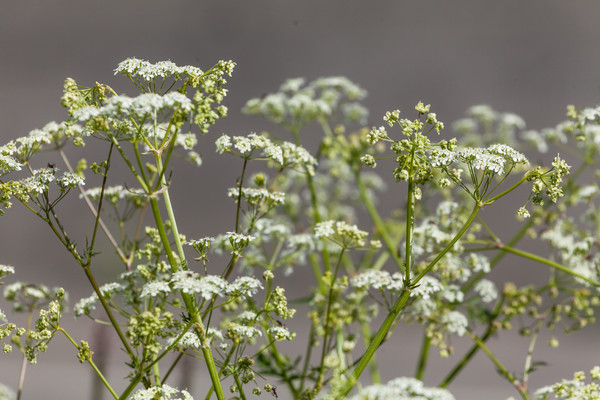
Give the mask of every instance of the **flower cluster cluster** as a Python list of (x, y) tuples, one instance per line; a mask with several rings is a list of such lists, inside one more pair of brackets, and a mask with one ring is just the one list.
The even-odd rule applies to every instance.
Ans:
[(314, 169), (317, 163), (316, 159), (304, 148), (289, 142), (275, 143), (265, 136), (252, 133), (246, 137), (244, 136), (234, 136), (233, 138), (223, 133), (216, 143), (217, 153), (228, 153), (236, 154), (245, 159), (264, 158), (273, 162), (279, 168), (290, 168), (302, 170), (305, 169), (312, 175), (314, 175)]
[(193, 398), (189, 392), (185, 390), (180, 390), (171, 386), (166, 384), (162, 384), (161, 386), (153, 386), (149, 388), (145, 389), (141, 389), (135, 392), (130, 398), (132, 400), (153, 400), (159, 398), (163, 400), (193, 400)]
[(582, 371), (576, 372), (571, 380), (563, 380), (550, 386), (545, 387), (538, 389), (535, 393), (536, 400), (549, 400), (553, 399), (560, 400), (568, 400), (587, 399), (592, 400), (600, 398), (600, 366), (596, 366), (589, 371), (592, 381), (586, 384), (585, 380), (586, 378), (585, 372)]
[[(356, 225), (351, 225), (343, 221), (328, 220), (315, 224), (315, 236), (318, 238), (325, 238), (335, 243), (344, 249), (359, 248), (365, 246), (365, 240), (368, 235), (368, 232), (360, 230)], [(372, 246), (377, 247), (378, 243), (372, 243)]]
[(91, 188), (84, 191), (85, 192), (78, 197), (82, 198), (86, 196), (93, 201), (98, 201), (103, 194), (105, 200), (110, 202), (111, 204), (116, 205), (120, 200), (124, 200), (128, 203), (140, 208), (143, 204), (146, 196), (141, 189), (130, 189), (126, 188), (121, 185), (116, 185), (114, 186), (109, 186), (104, 188), (104, 190), (100, 187)]
[(267, 208), (271, 208), (277, 205), (283, 204), (285, 200), (285, 194), (281, 192), (272, 192), (263, 188), (249, 188), (247, 187), (241, 188), (241, 194), (239, 188), (235, 187), (228, 190), (228, 196), (236, 200), (237, 201), (240, 197), (246, 200), (247, 203), (252, 206), (258, 206), (264, 203), (267, 205)]
[(164, 110), (169, 109), (176, 109), (186, 113), (191, 112), (193, 108), (191, 100), (183, 94), (176, 92), (172, 92), (164, 95), (160, 95), (152, 93), (147, 93), (132, 97), (121, 95), (110, 97), (103, 106), (99, 107), (93, 106), (89, 106), (78, 109), (74, 114), (74, 118), (78, 121), (85, 123), (92, 121), (97, 128), (99, 120), (104, 120), (106, 127), (110, 126), (108, 121), (113, 120), (125, 120), (132, 118), (137, 121), (145, 121), (159, 114)]
[(166, 78), (171, 78), (176, 82), (182, 80), (184, 81), (184, 86), (196, 87), (201, 82), (210, 87), (219, 87), (226, 82), (222, 77), (223, 74), (231, 75), (236, 64), (231, 61), (220, 61), (208, 71), (204, 72), (199, 68), (194, 66), (178, 66), (170, 61), (162, 61), (154, 63), (135, 58), (129, 58), (119, 63), (115, 70), (115, 74), (123, 74), (133, 81), (141, 90), (171, 89), (174, 83), (165, 87), (165, 82)]
[[(278, 388), (268, 380), (287, 386), (279, 391), (296, 399), (339, 398), (364, 399), (453, 399), (446, 390), (427, 388), (421, 383), (433, 345), (444, 358), (453, 353), (452, 338), (459, 335), (473, 341), (473, 348), (463, 355), (440, 386), (446, 387), (477, 352), (482, 349), (525, 399), (529, 369), (518, 385), (485, 343), (518, 320), (521, 335), (532, 337), (526, 366), (541, 329), (571, 331), (593, 323), (600, 303), (597, 234), (600, 218), (596, 198), (600, 191), (595, 181), (582, 186), (575, 182), (582, 174), (567, 177), (570, 167), (558, 156), (549, 170), (536, 166), (506, 188), (509, 174), (530, 167), (522, 150), (523, 142), (545, 152), (552, 143), (568, 144), (574, 138), (584, 157), (579, 171), (596, 164), (600, 148), (600, 108), (568, 109), (569, 121), (549, 130), (526, 131), (522, 118), (483, 106), (470, 108), (467, 118), (453, 125), (464, 137), (435, 141), (432, 136), (446, 128), (428, 104), (416, 103), (416, 119), (403, 119), (399, 110), (386, 112), (383, 126), (350, 131), (345, 124), (366, 122), (366, 110), (359, 103), (367, 93), (344, 77), (324, 78), (308, 83), (301, 79), (287, 80), (276, 93), (249, 100), (243, 111), (261, 115), (285, 128), (293, 136), (294, 144), (265, 133), (216, 138), (216, 151), (242, 158), (241, 172), (227, 195), (235, 201), (235, 222), (228, 233), (188, 240), (178, 227), (170, 181), (174, 149), (188, 151), (188, 158), (199, 165), (202, 159), (193, 150), (199, 138), (188, 131), (199, 125), (201, 133), (226, 113), (224, 75), (231, 75), (235, 63), (221, 61), (207, 71), (166, 61), (155, 63), (133, 58), (121, 62), (114, 71), (132, 81), (142, 93), (135, 97), (120, 95), (107, 85), (79, 86), (72, 78), (65, 81), (62, 103), (68, 110), (67, 122), (53, 123), (0, 147), (0, 205), (6, 209), (14, 197), (43, 220), (81, 266), (95, 292), (75, 305), (73, 314), (113, 326), (128, 360), (130, 385), (120, 395), (100, 373), (103, 383), (115, 398), (191, 399), (191, 394), (162, 384), (186, 355), (205, 362), (211, 382), (206, 397), (226, 398), (222, 385), (228, 380), (230, 392), (242, 398), (265, 391), (278, 398)], [(5, 296), (18, 310), (31, 311), (42, 308), (34, 328), (17, 328), (0, 310), (0, 340), (10, 352), (7, 336), (32, 363), (58, 330), (65, 334), (77, 350), (77, 357), (97, 371), (88, 342), (75, 343), (59, 325), (64, 292), (16, 282), (5, 286)], [(70, 170), (65, 144), (84, 145), (84, 138), (108, 146), (108, 158), (90, 166), (103, 187), (81, 191), (96, 220), (83, 250), (70, 238), (55, 206), (72, 189), (83, 185), (87, 161), (61, 176), (52, 162), (47, 168), (34, 167), (32, 157), (44, 149), (56, 150)], [(370, 368), (374, 381), (379, 373), (373, 355), (399, 322), (423, 324), (423, 341), (416, 379), (400, 378), (349, 394), (365, 368)], [(528, 218), (527, 202), (540, 206), (506, 245), (482, 210), (528, 182), (534, 186), (529, 199), (517, 214)], [(540, 287), (506, 282), (501, 290), (488, 274), (508, 254), (547, 265), (553, 271)], [(375, 167), (385, 149), (392, 153), (394, 179), (407, 190), (399, 209), (381, 208), (376, 191), (384, 187), (382, 179), (362, 166)], [(125, 269), (117, 281), (98, 287), (95, 279), (99, 235), (103, 229)], [(585, 386), (583, 375), (538, 392), (540, 399), (594, 396), (600, 371), (593, 369), (593, 383)], [(307, 317), (306, 352), (293, 361), (284, 351), (285, 342), (297, 337), (285, 324), (296, 314), (293, 304)], [(280, 276), (312, 271), (315, 286), (310, 297), (288, 301)], [(548, 243), (552, 259), (517, 248), (525, 233)], [(119, 157), (141, 189), (113, 186), (116, 161)], [(305, 128), (321, 127), (324, 135), (314, 155), (302, 146)], [(254, 170), (259, 159), (275, 170), (274, 177)], [(187, 262), (188, 245), (194, 250), (203, 272)], [(5, 180), (5, 176), (26, 168), (30, 175), (19, 180)], [(585, 208), (583, 223), (569, 216), (571, 209)], [(373, 225), (372, 241), (357, 224)], [(0, 279), (15, 269), (0, 265)], [(154, 224), (142, 229), (150, 213)], [(387, 315), (376, 319), (380, 307)], [(397, 139), (390, 129), (401, 129)]]
[(31, 319), (35, 310), (39, 308), (39, 314), (33, 328), (21, 328), (12, 323), (8, 323), (4, 314), (0, 310), (0, 340), (4, 343), (3, 351), (7, 353), (12, 351), (12, 346), (5, 342), (4, 338), (14, 333), (12, 337), (12, 342), (31, 364), (35, 364), (39, 353), (46, 352), (49, 343), (58, 329), (65, 299), (67, 293), (61, 288), (56, 288), (53, 293), (44, 285), (30, 285), (19, 282), (6, 286), (4, 296), (6, 300), (13, 302), (13, 311), (29, 312)]
[(193, 295), (198, 295), (205, 300), (209, 300), (217, 296), (223, 297), (226, 296), (245, 298), (251, 297), (264, 287), (256, 278), (245, 276), (239, 276), (233, 282), (229, 283), (219, 276), (213, 275), (201, 276), (197, 273), (190, 271), (178, 271), (172, 275), (168, 281), (161, 281), (149, 282), (144, 285), (141, 295), (143, 297), (147, 296), (151, 297), (162, 296), (176, 290), (185, 293)]
[(385, 384), (377, 384), (364, 387), (358, 394), (349, 398), (352, 400), (408, 400), (412, 399), (433, 400), (454, 400), (454, 396), (447, 390), (439, 388), (426, 387), (420, 380), (414, 378), (400, 377), (392, 380)]
[(448, 167), (453, 164), (459, 162), (467, 165), (468, 169), (483, 171), (484, 173), (501, 175), (505, 174), (507, 167), (510, 172), (516, 165), (528, 165), (529, 163), (524, 155), (504, 144), (495, 144), (485, 148), (473, 148), (469, 147), (456, 151), (452, 151), (445, 149), (431, 151), (431, 164), (435, 167)]
[(365, 123), (368, 112), (359, 102), (366, 96), (366, 92), (357, 85), (343, 77), (329, 77), (318, 79), (307, 84), (303, 78), (289, 79), (281, 85), (279, 92), (268, 94), (260, 98), (255, 98), (248, 101), (243, 109), (246, 114), (259, 114), (272, 121), (297, 131), (302, 126), (315, 119), (330, 119), (335, 112), (341, 112), (344, 119), (349, 122)]

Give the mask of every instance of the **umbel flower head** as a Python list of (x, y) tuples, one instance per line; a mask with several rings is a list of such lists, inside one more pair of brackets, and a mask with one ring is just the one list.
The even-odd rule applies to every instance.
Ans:
[(365, 123), (368, 112), (359, 102), (366, 96), (366, 91), (344, 77), (327, 77), (320, 78), (305, 85), (305, 80), (301, 78), (289, 79), (281, 85), (279, 92), (268, 94), (260, 98), (255, 98), (248, 101), (242, 111), (248, 114), (260, 114), (274, 122), (295, 130), (313, 120), (321, 118), (331, 118), (334, 113), (341, 112), (344, 121)]
[(356, 248), (365, 246), (365, 239), (368, 235), (368, 233), (359, 229), (356, 225), (350, 225), (343, 221), (338, 221), (328, 220), (316, 224), (315, 229), (315, 236), (319, 238), (325, 238), (330, 240), (337, 244), (344, 249)]

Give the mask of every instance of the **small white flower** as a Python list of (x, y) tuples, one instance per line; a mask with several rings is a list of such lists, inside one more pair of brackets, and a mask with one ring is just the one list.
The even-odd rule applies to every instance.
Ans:
[[(200, 340), (196, 334), (192, 332), (186, 332), (181, 338), (176, 345), (185, 348), (201, 349), (201, 344)], [(169, 338), (168, 342), (169, 347), (174, 342), (176, 338)]]
[(456, 333), (459, 336), (463, 336), (466, 331), (468, 325), (468, 321), (466, 317), (461, 313), (457, 311), (450, 311), (442, 317), (442, 322), (448, 331), (452, 333)]
[(57, 183), (61, 189), (75, 188), (81, 185), (85, 185), (84, 178), (78, 175), (71, 172), (66, 172), (60, 177), (56, 179)]
[(258, 292), (259, 289), (263, 289), (263, 287), (259, 280), (253, 277), (244, 276), (240, 276), (235, 279), (235, 281), (227, 285), (226, 293), (231, 296), (246, 298), (247, 297), (251, 297)]
[(429, 299), (431, 295), (443, 289), (443, 287), (439, 281), (435, 278), (428, 276), (422, 278), (417, 287), (416, 287), (411, 291), (410, 296), (413, 297), (421, 298), (425, 300)]
[(144, 285), (141, 295), (142, 298), (148, 296), (153, 297), (171, 292), (171, 289), (168, 283), (163, 281), (155, 281), (153, 282), (149, 282)]
[(0, 276), (4, 275), (13, 274), (15, 273), (14, 267), (6, 265), (0, 265)]
[(498, 296), (498, 291), (494, 283), (486, 279), (483, 279), (477, 283), (474, 288), (474, 291), (480, 295), (483, 302), (489, 303), (495, 300)]
[(273, 326), (267, 330), (267, 333), (271, 335), (277, 341), (288, 340), (293, 340), (296, 335), (294, 334), (296, 333), (291, 332), (286, 328), (282, 326)]

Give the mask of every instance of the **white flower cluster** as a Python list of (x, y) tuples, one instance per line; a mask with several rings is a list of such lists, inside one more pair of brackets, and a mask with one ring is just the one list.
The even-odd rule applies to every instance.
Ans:
[(468, 325), (468, 321), (466, 317), (461, 313), (457, 311), (450, 311), (442, 316), (441, 322), (448, 332), (455, 333), (459, 336), (463, 336), (466, 331)]
[(458, 151), (453, 151), (446, 149), (437, 149), (432, 151), (430, 159), (432, 167), (446, 167), (456, 162), (463, 162), (470, 166), (476, 170), (481, 170), (488, 173), (503, 174), (507, 163), (514, 165), (520, 164), (523, 165), (528, 165), (528, 161), (524, 155), (504, 144), (495, 144), (485, 148), (478, 148), (468, 147)]
[(424, 300), (428, 300), (431, 296), (431, 295), (444, 289), (444, 287), (439, 280), (433, 277), (429, 276), (425, 276), (420, 280), (418, 285), (413, 289), (411, 291), (410, 296), (419, 298)]
[(84, 178), (81, 176), (68, 171), (63, 173), (63, 175), (56, 180), (58, 185), (62, 190), (71, 189), (81, 185), (85, 185)]
[(330, 240), (344, 248), (353, 248), (365, 246), (365, 239), (368, 235), (368, 233), (359, 229), (356, 225), (351, 225), (343, 221), (328, 220), (315, 224), (315, 236), (318, 238), (326, 238)]
[(600, 366), (595, 366), (590, 371), (592, 382), (586, 384), (585, 379), (586, 379), (585, 372), (579, 371), (575, 373), (573, 379), (569, 380), (563, 379), (562, 381), (549, 386), (543, 387), (537, 390), (534, 395), (536, 400), (549, 400), (553, 399), (558, 400), (596, 400), (600, 399)]
[[(99, 300), (97, 294), (93, 293), (92, 295), (86, 298), (82, 298), (75, 304), (74, 309), (74, 313), (75, 317), (81, 316), (83, 314), (88, 314), (95, 309), (95, 303)], [(122, 292), (125, 290), (125, 286), (121, 284), (116, 282), (112, 282), (104, 285), (99, 288), (101, 293), (106, 299), (110, 299), (114, 294)]]
[(384, 140), (389, 139), (388, 135), (384, 126), (382, 126), (378, 128), (374, 127), (371, 129), (367, 135), (367, 140), (369, 144), (375, 144), (382, 140)]
[(248, 339), (252, 339), (256, 337), (262, 336), (262, 332), (256, 328), (252, 326), (248, 326), (242, 325), (235, 323), (230, 323), (228, 326), (226, 336), (229, 338), (240, 337), (244, 337)]
[(26, 284), (22, 282), (15, 282), (4, 287), (4, 297), (8, 300), (12, 301), (16, 301), (18, 296), (22, 295), (24, 297), (39, 301), (40, 300), (46, 300), (50, 298), (50, 292), (49, 288), (44, 285), (39, 285), (35, 286)]
[(498, 295), (498, 290), (493, 282), (486, 279), (482, 279), (475, 285), (474, 290), (480, 297), (481, 295), (481, 300), (486, 303), (489, 303), (497, 299)]
[(0, 149), (0, 176), (15, 171), (21, 170), (21, 164), (10, 155), (3, 154), (1, 147)]
[(215, 142), (218, 153), (232, 153), (232, 146), (241, 157), (248, 159), (255, 158), (265, 158), (274, 162), (282, 168), (290, 167), (295, 168), (306, 167), (310, 174), (314, 176), (314, 169), (317, 164), (317, 160), (304, 148), (289, 142), (283, 142), (280, 144), (275, 144), (267, 137), (254, 133), (247, 136), (234, 136), (233, 138), (224, 134)]
[[(248, 201), (248, 203), (252, 205), (256, 205), (261, 204), (265, 199), (269, 205), (273, 206), (277, 205), (284, 204), (285, 198), (285, 194), (282, 192), (271, 192), (266, 189), (262, 188), (242, 188), (241, 192), (241, 196)], [(238, 187), (228, 188), (228, 197), (234, 198), (236, 201), (240, 195), (240, 191)]]
[(191, 100), (183, 94), (176, 92), (173, 92), (163, 95), (148, 93), (141, 94), (133, 98), (125, 95), (119, 95), (110, 97), (102, 107), (87, 106), (79, 109), (74, 112), (74, 119), (84, 122), (91, 120), (97, 117), (103, 117), (113, 119), (120, 119), (132, 116), (140, 120), (157, 114), (164, 109), (175, 108), (181, 111), (188, 113), (192, 110), (193, 106)]
[(203, 71), (197, 67), (191, 66), (184, 66), (180, 67), (170, 61), (161, 61), (153, 64), (147, 61), (135, 58), (128, 58), (118, 64), (117, 68), (114, 70), (115, 74), (121, 73), (129, 77), (138, 76), (142, 77), (145, 81), (151, 81), (158, 77), (165, 78), (173, 75), (177, 78), (183, 75), (187, 75), (191, 77), (199, 77), (203, 75)]
[[(104, 192), (104, 198), (109, 200), (112, 204), (116, 204), (120, 200), (124, 199), (129, 200), (133, 200), (138, 199), (145, 196), (145, 195), (142, 189), (127, 189), (120, 185), (112, 186), (105, 187)], [(94, 187), (96, 188), (91, 188), (85, 191), (85, 195), (92, 200), (96, 201), (99, 199), (102, 192), (102, 187)], [(79, 198), (83, 198), (83, 194), (79, 194)]]
[(287, 225), (283, 223), (279, 223), (272, 219), (262, 218), (255, 223), (255, 231), (261, 240), (265, 241), (265, 237), (267, 240), (272, 237), (287, 237), (291, 236), (291, 230)]
[(280, 326), (273, 326), (267, 330), (267, 333), (272, 336), (274, 340), (279, 341), (287, 340), (290, 341), (294, 339), (296, 335), (295, 333), (289, 331), (286, 327)]
[(15, 272), (14, 267), (6, 265), (0, 265), (0, 278), (2, 278), (8, 275), (9, 274), (14, 274)]
[(154, 297), (158, 296), (162, 294), (167, 294), (171, 292), (171, 289), (168, 282), (160, 281), (155, 281), (153, 282), (149, 282), (145, 284), (141, 293), (141, 297), (145, 297), (147, 296)]
[(248, 246), (250, 242), (255, 240), (256, 238), (255, 236), (242, 234), (234, 232), (227, 232), (223, 238), (228, 241), (232, 249), (232, 253), (240, 255), (242, 250), (244, 250)]
[(222, 297), (227, 296), (245, 298), (251, 297), (257, 293), (263, 287), (259, 280), (253, 277), (245, 276), (239, 276), (233, 282), (229, 283), (224, 279), (216, 275), (201, 276), (197, 273), (192, 271), (179, 271), (172, 274), (169, 281), (154, 281), (144, 284), (141, 295), (143, 297), (153, 297), (161, 295), (165, 295), (175, 290), (180, 290), (184, 293), (194, 295), (199, 294), (204, 300), (209, 300), (216, 296)]
[(184, 293), (189, 294), (198, 294), (206, 300), (210, 300), (215, 296), (224, 296), (227, 286), (227, 282), (219, 276), (214, 275), (210, 275), (202, 277), (197, 273), (190, 271), (178, 271), (173, 274), (169, 282), (173, 289), (180, 290)]
[[(35, 129), (30, 131), (28, 136), (18, 138), (16, 140), (20, 145), (21, 147), (30, 149), (43, 144), (47, 144), (51, 143), (52, 139), (52, 135), (48, 131), (40, 129)], [(20, 154), (22, 151), (20, 148)]]
[[(181, 337), (177, 344), (178, 347), (187, 348), (198, 349), (202, 348), (200, 340), (197, 335), (193, 332), (188, 331)], [(175, 338), (169, 338), (168, 342), (169, 347), (177, 339)]]
[(289, 79), (282, 84), (278, 93), (272, 93), (259, 98), (249, 100), (242, 111), (251, 114), (260, 114), (277, 123), (284, 123), (288, 120), (303, 124), (320, 117), (328, 117), (338, 110), (341, 111), (346, 120), (365, 123), (369, 111), (357, 102), (366, 96), (366, 92), (358, 86), (344, 77), (329, 77), (318, 79), (303, 87), (306, 81), (302, 78)]
[(230, 296), (244, 298), (251, 297), (257, 293), (259, 289), (263, 289), (263, 287), (259, 280), (253, 277), (245, 276), (239, 276), (231, 283), (227, 285), (226, 290), (226, 294)]
[(34, 170), (32, 173), (33, 175), (25, 179), (21, 180), (21, 184), (24, 189), (27, 193), (37, 194), (41, 194), (47, 191), (49, 187), (49, 183), (55, 180), (55, 169), (51, 168), (41, 168), (43, 169)]
[[(568, 224), (563, 220), (559, 220), (553, 227), (543, 232), (540, 238), (548, 242), (557, 252), (563, 264), (571, 269), (574, 273), (578, 274), (587, 279), (596, 282), (600, 281), (600, 274), (597, 267), (600, 262), (600, 254), (591, 255), (591, 251), (594, 245), (595, 239), (593, 236), (581, 238), (568, 229)], [(589, 285), (589, 282), (582, 281), (583, 284)]]
[(140, 389), (133, 394), (128, 400), (152, 400), (156, 399), (167, 400), (194, 400), (190, 393), (185, 390), (180, 390), (176, 388), (170, 386), (164, 383), (161, 387), (154, 386), (147, 389)]
[(367, 290), (371, 288), (378, 290), (396, 291), (397, 292), (403, 288), (403, 275), (397, 272), (392, 274), (386, 271), (370, 269), (356, 275), (350, 279), (351, 285), (359, 289), (363, 289)]
[(356, 395), (350, 398), (350, 400), (413, 400), (417, 399), (422, 400), (454, 400), (454, 396), (447, 390), (439, 388), (433, 388), (425, 387), (423, 382), (414, 378), (402, 377), (391, 380), (386, 384), (377, 384), (365, 387)]

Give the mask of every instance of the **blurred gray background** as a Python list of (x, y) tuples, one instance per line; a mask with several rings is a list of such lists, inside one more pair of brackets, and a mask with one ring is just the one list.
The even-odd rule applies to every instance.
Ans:
[[(237, 176), (228, 159), (215, 157), (213, 141), (222, 132), (239, 135), (274, 127), (261, 119), (240, 114), (245, 100), (276, 90), (285, 78), (345, 75), (370, 93), (364, 104), (371, 110), (370, 123), (380, 125), (383, 112), (396, 108), (410, 112), (418, 100), (431, 104), (439, 119), (448, 123), (461, 117), (470, 105), (485, 103), (500, 111), (512, 111), (524, 117), (530, 129), (552, 126), (564, 119), (566, 104), (596, 105), (600, 96), (600, 4), (597, 0), (479, 1), (474, 0), (436, 1), (352, 1), (348, 0), (250, 1), (61, 0), (0, 1), (0, 138), (3, 143), (66, 117), (59, 103), (65, 76), (85, 85), (98, 81), (134, 95), (134, 88), (112, 72), (119, 61), (132, 56), (154, 61), (169, 59), (179, 65), (191, 64), (207, 69), (220, 59), (233, 59), (238, 65), (228, 86), (229, 117), (218, 122), (198, 149), (205, 161), (204, 167), (173, 178), (174, 206), (191, 217), (182, 222), (181, 230), (193, 238), (230, 230), (230, 214), (215, 212), (213, 206), (224, 201), (226, 187), (232, 186)], [(46, 225), (17, 206), (0, 219), (0, 263), (16, 266), (17, 275), (8, 279), (67, 286), (73, 301), (90, 293), (82, 273), (63, 248), (58, 248)], [(40, 364), (27, 369), (25, 399), (89, 398), (90, 374), (88, 366), (80, 366), (70, 345), (58, 337), (49, 353), (40, 357)], [(563, 339), (558, 350), (546, 351), (543, 336), (539, 347), (549, 365), (531, 379), (535, 388), (600, 363), (599, 331), (595, 329)], [(450, 388), (458, 399), (504, 399), (518, 394), (495, 374), (493, 365), (484, 357), (480, 357)], [(421, 337), (418, 329), (408, 328), (396, 334), (415, 341), (389, 343), (380, 357), (385, 366), (384, 380), (412, 374)], [(513, 371), (521, 371), (527, 342), (512, 334), (495, 345)], [(0, 381), (17, 388), (19, 358), (15, 354), (0, 356)], [(93, 223), (85, 211), (66, 208), (77, 220), (69, 228), (74, 236), (83, 237)], [(66, 323), (80, 340), (90, 333), (86, 320), (75, 324), (68, 315)], [(442, 375), (435, 370), (424, 380), (435, 385)], [(107, 374), (114, 379), (126, 373), (117, 365)], [(446, 366), (452, 363), (432, 357), (431, 363)], [(206, 382), (199, 378), (194, 380), (197, 389)], [(459, 341), (457, 355), (466, 344)]]

